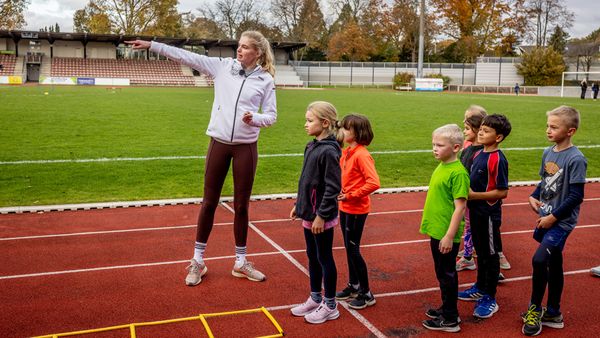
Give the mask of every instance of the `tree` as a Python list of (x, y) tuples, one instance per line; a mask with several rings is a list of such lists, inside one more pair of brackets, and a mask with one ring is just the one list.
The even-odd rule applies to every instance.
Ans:
[[(300, 14), (300, 19), (298, 23), (298, 40), (307, 43), (307, 46), (303, 50), (298, 52), (304, 60), (325, 60), (325, 52), (328, 46), (329, 41), (329, 37), (325, 22), (324, 16), (317, 0), (304, 0), (303, 3)], [(296, 59), (298, 59), (298, 55), (296, 55)]]
[(589, 72), (593, 62), (599, 56), (600, 43), (583, 38), (584, 39), (576, 39), (572, 40), (568, 46), (567, 55), (576, 58), (577, 65), (577, 69), (579, 72), (579, 65), (581, 64), (583, 68), (581, 71)]
[(176, 11), (178, 0), (90, 0), (86, 7), (75, 12), (74, 17), (74, 30), (83, 32), (96, 33), (109, 33), (135, 35), (135, 34), (150, 35), (176, 36), (181, 34), (181, 15)]
[(525, 85), (542, 86), (548, 86), (560, 84), (562, 73), (566, 68), (561, 54), (551, 48), (541, 47), (536, 47), (531, 51), (523, 55), (521, 63), (516, 65), (517, 72), (525, 78)]
[(444, 28), (444, 33), (456, 39), (458, 44), (467, 48), (464, 61), (472, 61), (479, 55), (499, 44), (501, 38), (514, 19), (509, 15), (511, 12), (511, 3), (519, 0), (431, 0), (433, 5)]
[(563, 28), (569, 28), (573, 25), (574, 16), (573, 12), (569, 10), (563, 0), (527, 0), (526, 7), (529, 19), (527, 26), (530, 38), (534, 41), (536, 46), (546, 46), (548, 33), (548, 28), (559, 25)]
[(29, 4), (29, 0), (0, 0), (0, 29), (7, 30), (13, 30), (22, 28), (25, 24), (23, 13)]
[(569, 39), (569, 34), (563, 30), (559, 25), (555, 26), (554, 30), (548, 41), (548, 46), (552, 48), (556, 51), (562, 54), (564, 53), (567, 43)]
[(202, 38), (225, 39), (228, 37), (220, 28), (218, 24), (211, 20), (203, 17), (197, 17), (189, 13), (184, 14), (182, 19), (184, 24), (183, 35), (187, 37), (197, 39)]
[(81, 9), (75, 11), (73, 21), (74, 31), (81, 33), (109, 34), (113, 31), (111, 22), (107, 14), (92, 0), (88, 4), (85, 8)]
[(276, 21), (276, 25), (280, 28), (286, 38), (295, 41), (300, 40), (299, 35), (299, 25), (302, 18), (301, 13), (304, 2), (303, 0), (271, 0), (271, 12)]
[(252, 22), (261, 23), (262, 21), (261, 9), (257, 3), (257, 2), (250, 0), (217, 0), (214, 2), (205, 2), (202, 7), (198, 9), (202, 17), (211, 20), (219, 25), (220, 29), (224, 32), (229, 39), (236, 39), (243, 31), (240, 27), (243, 22)]
[(372, 46), (367, 42), (368, 38), (363, 35), (357, 23), (352, 21), (346, 25), (344, 30), (339, 31), (332, 36), (329, 42), (328, 53), (328, 59), (331, 60), (362, 61), (367, 60), (369, 55), (373, 52)]

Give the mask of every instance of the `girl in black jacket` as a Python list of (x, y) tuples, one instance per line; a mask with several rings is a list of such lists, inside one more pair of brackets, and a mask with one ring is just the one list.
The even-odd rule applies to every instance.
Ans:
[[(318, 101), (311, 104), (307, 107), (305, 129), (308, 135), (316, 137), (305, 147), (303, 166), (298, 186), (297, 202), (290, 214), (291, 219), (300, 218), (304, 229), (309, 267), (311, 295), (306, 302), (291, 309), (292, 314), (296, 316), (303, 316), (307, 322), (315, 324), (339, 318), (339, 313), (335, 299), (337, 276), (337, 271), (332, 251), (334, 228), (338, 222), (338, 207), (337, 198), (341, 189), (341, 169), (339, 163), (341, 152), (340, 146), (336, 139), (338, 130), (337, 113), (335, 107), (327, 102)], [(321, 293), (321, 284), (324, 285), (324, 298)]]

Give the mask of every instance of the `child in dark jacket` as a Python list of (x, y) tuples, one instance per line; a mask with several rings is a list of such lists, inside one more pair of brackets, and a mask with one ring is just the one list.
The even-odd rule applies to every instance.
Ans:
[[(296, 204), (290, 213), (291, 219), (300, 218), (303, 225), (309, 263), (310, 284), (311, 292), (306, 302), (292, 308), (291, 311), (294, 316), (303, 316), (307, 322), (317, 324), (338, 318), (339, 314), (335, 297), (336, 292), (337, 272), (333, 254), (334, 227), (338, 224), (338, 207), (337, 198), (341, 189), (341, 171), (339, 163), (341, 152), (340, 146), (336, 139), (337, 125), (337, 113), (335, 107), (329, 103), (316, 100), (307, 107), (305, 129), (308, 135), (316, 137), (305, 147), (303, 167), (298, 185), (298, 191)], [(324, 286), (324, 298), (321, 293), (322, 285)]]

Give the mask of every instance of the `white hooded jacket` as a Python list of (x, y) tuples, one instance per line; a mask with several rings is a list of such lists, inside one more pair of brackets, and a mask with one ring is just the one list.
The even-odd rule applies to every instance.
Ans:
[[(275, 123), (277, 118), (275, 86), (273, 77), (258, 65), (252, 72), (245, 73), (239, 61), (229, 58), (209, 57), (164, 44), (152, 41), (150, 50), (194, 69), (212, 78), (214, 82), (214, 100), (209, 124), (206, 133), (209, 136), (226, 143), (240, 144), (255, 143), (258, 138), (260, 127), (267, 127)], [(241, 120), (245, 112), (252, 112), (251, 126)]]

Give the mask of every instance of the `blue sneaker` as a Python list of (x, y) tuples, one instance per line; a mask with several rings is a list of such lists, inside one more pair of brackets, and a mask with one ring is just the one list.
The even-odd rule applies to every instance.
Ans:
[(476, 284), (473, 284), (473, 286), (463, 291), (459, 291), (458, 294), (458, 299), (466, 301), (475, 301), (481, 299), (484, 295), (482, 291), (477, 288)]
[(494, 298), (492, 298), (488, 295), (484, 295), (481, 299), (478, 300), (473, 314), (474, 317), (481, 318), (483, 319), (492, 317), (492, 315), (498, 311), (499, 307)]

